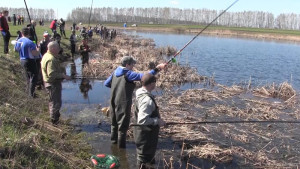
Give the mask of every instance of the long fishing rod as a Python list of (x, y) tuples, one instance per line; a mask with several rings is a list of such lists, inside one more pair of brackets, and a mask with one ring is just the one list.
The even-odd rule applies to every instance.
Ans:
[(90, 25), (91, 13), (92, 12), (93, 0), (92, 1), (90, 10), (89, 23), (89, 27)]
[[(167, 122), (166, 125), (182, 125), (199, 124), (220, 124), (225, 123), (229, 124), (246, 123), (296, 123), (300, 124), (300, 121), (289, 121), (277, 120), (273, 120), (265, 121), (267, 120), (262, 121), (254, 120), (249, 120), (245, 121), (241, 120), (238, 120), (234, 121), (205, 121), (189, 122)], [(130, 124), (130, 126), (144, 126), (141, 124)]]
[(36, 33), (35, 28), (33, 24), (32, 22), (31, 24), (31, 19), (29, 11), (27, 5), (26, 0), (24, 0), (25, 5), (29, 19), (29, 22), (33, 30), (34, 34), (33, 37), (34, 35), (34, 39), (36, 43), (37, 46), (38, 40)]
[(24, 0), (25, 5), (29, 19), (29, 22), (31, 22), (31, 18), (29, 12), (27, 5), (26, 0)]
[(196, 35), (182, 48), (171, 58), (169, 60), (167, 63), (168, 64), (175, 59), (175, 57), (181, 53), (189, 44), (193, 41), (205, 30), (215, 21), (221, 16), (230, 8), (236, 3), (240, 0), (237, 0), (234, 2), (222, 12), (213, 20), (205, 27)]
[(105, 80), (108, 79), (104, 77), (100, 77), (86, 76), (71, 76), (73, 80), (74, 79), (90, 79), (101, 80)]

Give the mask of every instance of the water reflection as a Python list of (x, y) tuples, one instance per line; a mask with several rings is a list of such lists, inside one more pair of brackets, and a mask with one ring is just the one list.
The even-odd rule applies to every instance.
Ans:
[(70, 73), (71, 77), (75, 77), (75, 76), (77, 73), (76, 69), (76, 65), (74, 61), (74, 59), (71, 64), (70, 62)]
[(86, 78), (82, 78), (79, 88), (80, 88), (80, 91), (83, 95), (84, 99), (88, 99), (88, 94), (89, 90), (92, 90), (92, 85), (90, 84), (90, 80)]
[(119, 161), (120, 159), (121, 167), (125, 169), (129, 169), (130, 168), (129, 163), (127, 156), (126, 149), (119, 149), (117, 145), (115, 144), (111, 144), (111, 151), (114, 156), (118, 157)]

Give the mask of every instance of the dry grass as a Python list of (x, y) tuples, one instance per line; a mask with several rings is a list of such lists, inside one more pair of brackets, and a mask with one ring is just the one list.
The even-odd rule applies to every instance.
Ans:
[[(213, 78), (209, 78), (199, 75), (196, 70), (189, 67), (178, 64), (169, 64), (167, 70), (159, 73), (158, 78), (157, 86), (164, 89), (162, 95), (155, 97), (160, 108), (162, 118), (168, 122), (224, 121), (251, 120), (292, 120), (299, 117), (299, 111), (297, 92), (287, 83), (267, 85), (260, 87), (249, 88), (251, 84), (245, 87), (236, 85), (230, 86), (219, 85), (215, 82)], [(249, 166), (255, 168), (261, 168), (279, 166), (290, 166), (295, 163), (299, 162), (300, 153), (296, 150), (300, 149), (295, 140), (300, 140), (298, 135), (289, 136), (289, 133), (295, 131), (294, 126), (287, 124), (254, 124), (229, 124), (183, 125), (173, 125), (162, 129), (161, 134), (164, 137), (169, 137), (176, 142), (184, 140), (180, 159), (184, 158), (187, 166), (198, 168), (188, 161), (188, 159), (195, 158), (202, 159), (216, 163), (227, 164), (233, 162), (240, 166)], [(142, 72), (148, 71), (156, 65), (166, 61), (166, 56), (175, 54), (176, 50), (171, 47), (160, 48), (156, 48), (152, 40), (123, 35), (119, 35), (114, 41), (99, 41), (96, 53), (98, 57), (92, 58), (89, 66), (84, 68), (84, 75), (97, 77), (101, 78), (109, 76), (118, 65), (119, 67), (121, 57), (125, 55), (131, 55), (136, 58), (137, 62), (134, 70)], [(212, 89), (202, 88), (189, 89), (184, 91), (178, 90), (173, 90), (174, 86), (179, 86), (186, 83), (207, 84)], [(164, 166), (168, 168), (174, 168), (176, 157), (166, 157), (161, 154), (158, 158), (164, 161)], [(287, 154), (293, 154), (294, 158), (284, 157), (280, 156), (279, 152)], [(132, 137), (132, 133), (128, 136)], [(286, 148), (288, 144), (290, 147)]]

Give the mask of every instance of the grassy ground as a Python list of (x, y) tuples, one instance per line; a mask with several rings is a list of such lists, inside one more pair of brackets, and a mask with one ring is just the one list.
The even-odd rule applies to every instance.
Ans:
[[(13, 51), (13, 47), (10, 43), (10, 51), (8, 55), (3, 54), (3, 40), (1, 35), (0, 44), (0, 129), (0, 168), (61, 168), (87, 168), (90, 163), (90, 146), (83, 141), (83, 134), (77, 134), (73, 131), (73, 127), (63, 120), (58, 126), (53, 126), (49, 121), (48, 106), (47, 102), (48, 98), (46, 92), (42, 90), (37, 91), (38, 97), (35, 99), (29, 98), (25, 90), (25, 80), (23, 76), (18, 54)], [(48, 26), (43, 27), (37, 26), (36, 31), (40, 41), (42, 39), (42, 35), (45, 30), (50, 31)], [(22, 26), (14, 26), (10, 25), (10, 31), (12, 35), (16, 35), (17, 30), (21, 30)], [(63, 44), (67, 45), (69, 44), (67, 39), (63, 39)], [(12, 36), (11, 40), (16, 39)], [(68, 36), (71, 33), (67, 32)]]
[[(259, 34), (270, 34), (283, 35), (300, 36), (300, 31), (298, 30), (287, 30), (273, 29), (253, 28), (233, 27), (217, 26), (213, 26), (213, 25), (209, 27), (208, 27), (207, 31), (222, 30), (226, 30), (230, 31), (247, 33), (252, 34), (254, 33)], [(169, 31), (189, 32), (194, 30), (196, 31), (204, 28), (207, 25), (181, 25), (161, 24), (138, 24), (138, 28), (136, 29), (145, 28), (165, 29), (169, 29)], [(117, 27), (123, 27), (123, 23), (105, 23), (105, 25)], [(128, 27), (131, 27), (132, 23), (127, 23)]]

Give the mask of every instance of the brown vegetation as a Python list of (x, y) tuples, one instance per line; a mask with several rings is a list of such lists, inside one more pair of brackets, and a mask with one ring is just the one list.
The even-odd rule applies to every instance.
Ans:
[[(188, 66), (183, 66), (179, 64), (169, 64), (167, 70), (159, 73), (157, 86), (164, 89), (162, 95), (155, 97), (160, 108), (162, 118), (168, 122), (224, 121), (228, 120), (228, 123), (216, 124), (171, 125), (162, 129), (161, 134), (164, 137), (170, 137), (176, 143), (181, 144), (182, 148), (180, 158), (185, 159), (187, 165), (193, 166), (188, 159), (195, 158), (208, 160), (214, 163), (224, 164), (237, 163), (238, 166), (247, 166), (260, 168), (277, 166), (288, 167), (295, 166), (294, 163), (300, 163), (297, 140), (300, 140), (299, 136), (295, 134), (299, 131), (294, 128), (300, 124), (295, 124), (283, 123), (279, 124), (273, 123), (249, 123), (231, 124), (230, 121), (246, 120), (266, 121), (278, 120), (293, 121), (298, 119), (299, 110), (297, 93), (287, 81), (280, 84), (274, 84), (251, 88), (250, 81), (247, 86), (224, 86), (216, 83), (213, 78), (204, 77), (198, 74), (196, 70)], [(147, 71), (159, 63), (166, 61), (168, 52), (174, 54), (176, 51), (170, 47), (162, 48), (155, 48), (151, 40), (119, 35), (114, 42), (100, 41), (95, 44), (97, 56), (92, 59), (90, 65), (84, 68), (84, 75), (88, 76), (103, 77), (108, 77), (117, 66), (119, 66), (121, 57), (125, 55), (132, 55), (138, 60), (135, 69), (141, 71)], [(211, 88), (200, 87), (183, 90), (173, 90), (175, 86), (179, 86), (188, 83), (192, 83), (203, 84)], [(176, 158), (172, 156), (161, 155), (165, 165), (171, 169)], [(113, 49), (115, 52), (107, 52)], [(132, 138), (132, 133), (128, 135)], [(286, 154), (283, 158), (281, 154)]]

